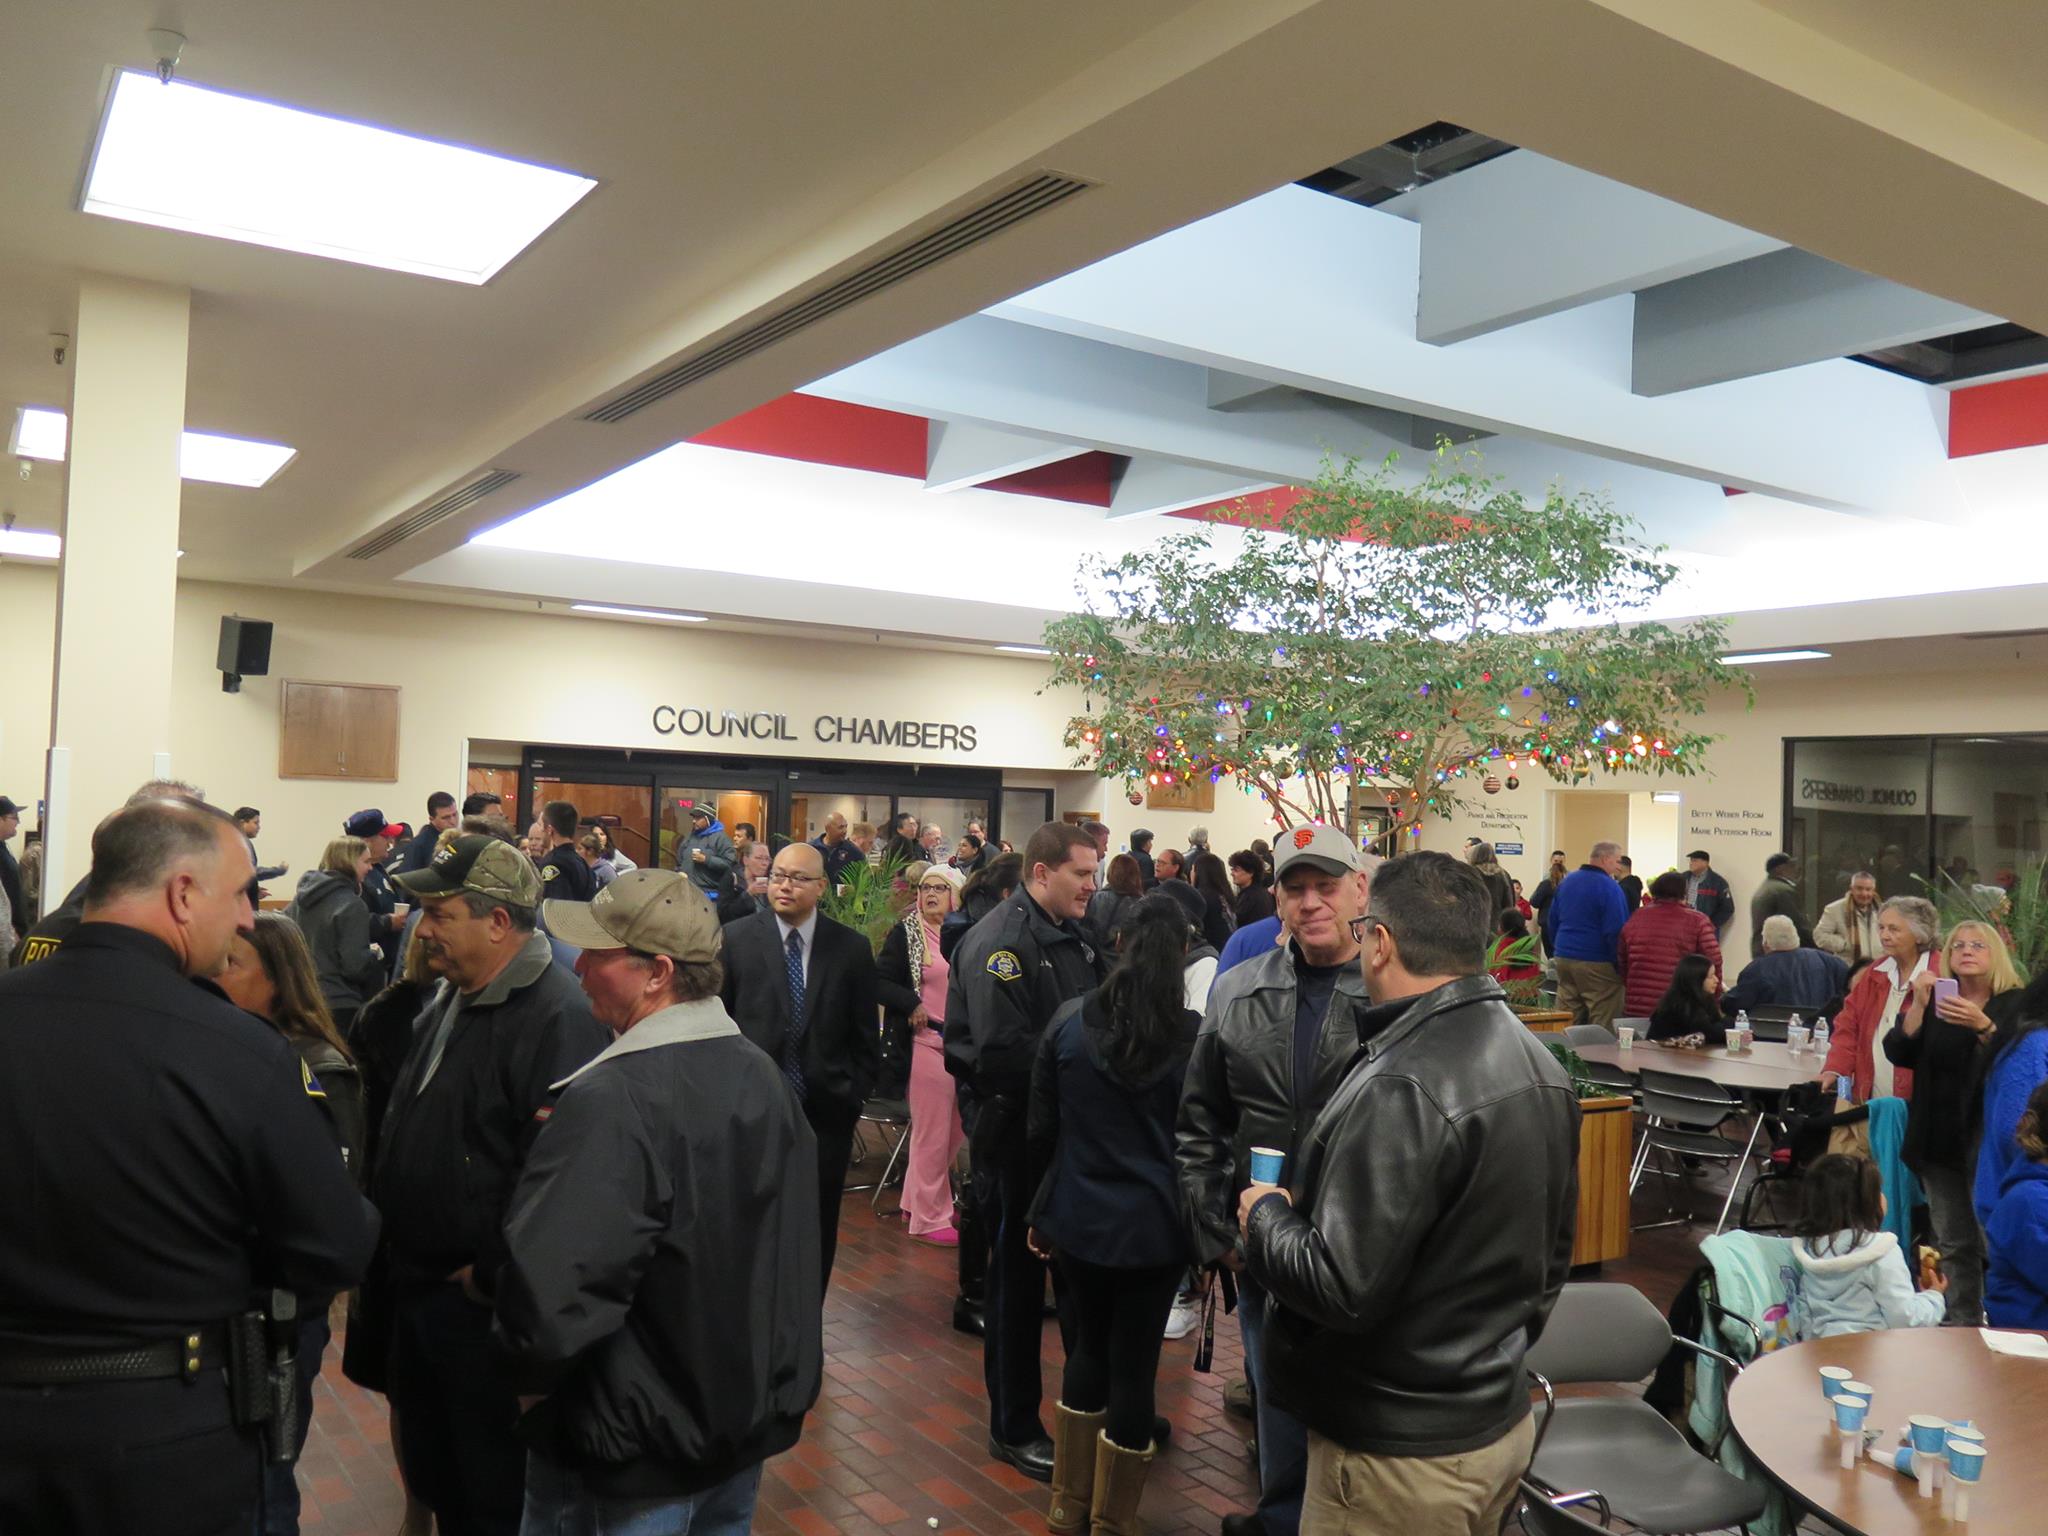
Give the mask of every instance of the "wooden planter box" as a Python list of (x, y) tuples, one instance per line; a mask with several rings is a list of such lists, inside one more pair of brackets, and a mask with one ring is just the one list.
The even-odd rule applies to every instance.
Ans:
[(1541, 1034), (1559, 1033), (1573, 1022), (1574, 1016), (1571, 1011), (1533, 1007), (1514, 1010), (1531, 1031)]
[(1624, 1095), (1580, 1100), (1582, 1115), (1578, 1161), (1577, 1223), (1572, 1262), (1575, 1267), (1627, 1256), (1630, 1227), (1629, 1169), (1632, 1146), (1632, 1099)]

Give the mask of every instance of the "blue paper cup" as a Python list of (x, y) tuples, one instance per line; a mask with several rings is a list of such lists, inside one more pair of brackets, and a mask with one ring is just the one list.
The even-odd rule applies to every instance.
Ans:
[(1859, 1432), (1863, 1429), (1869, 1410), (1868, 1402), (1860, 1398), (1844, 1394), (1835, 1396), (1831, 1399), (1837, 1428), (1845, 1433)]
[(1839, 1395), (1857, 1396), (1868, 1405), (1874, 1397), (1874, 1388), (1868, 1384), (1851, 1379), (1839, 1388)]
[(1951, 1439), (1947, 1448), (1948, 1464), (1951, 1477), (1961, 1484), (1974, 1484), (1980, 1480), (1986, 1451), (1983, 1445), (1971, 1441)]
[(1821, 1387), (1824, 1397), (1830, 1399), (1842, 1392), (1844, 1388), (1853, 1378), (1853, 1372), (1846, 1367), (1830, 1365), (1819, 1367)]
[(1942, 1452), (1949, 1433), (1948, 1421), (1936, 1416), (1926, 1415), (1912, 1415), (1908, 1421), (1912, 1447), (1917, 1454), (1934, 1455)]
[(1253, 1183), (1279, 1185), (1286, 1156), (1282, 1150), (1266, 1147), (1252, 1147), (1250, 1151), (1250, 1177)]

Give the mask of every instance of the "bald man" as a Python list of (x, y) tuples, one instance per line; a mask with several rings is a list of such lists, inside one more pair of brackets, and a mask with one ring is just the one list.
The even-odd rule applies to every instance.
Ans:
[(828, 882), (835, 886), (840, 882), (847, 866), (865, 858), (864, 851), (851, 840), (848, 818), (838, 812), (831, 812), (826, 818), (821, 836), (810, 844), (820, 852)]
[(827, 1283), (835, 1257), (840, 1203), (859, 1113), (875, 1081), (880, 1063), (875, 964), (866, 937), (818, 912), (826, 881), (824, 857), (815, 845), (797, 842), (782, 849), (771, 864), (767, 909), (725, 927), (723, 1003), (744, 1034), (776, 1060), (815, 1133), (818, 1142), (822, 1270)]

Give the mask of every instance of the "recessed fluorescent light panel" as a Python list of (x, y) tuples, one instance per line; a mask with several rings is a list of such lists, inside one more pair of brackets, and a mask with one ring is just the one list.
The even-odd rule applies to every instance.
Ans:
[(691, 623), (708, 621), (706, 616), (636, 608), (583, 603), (575, 603), (570, 605), (573, 611), (613, 616)]
[(999, 644), (992, 647), (997, 651), (1011, 654), (1047, 657), (1052, 655), (1051, 650), (1044, 647), (1014, 644)]
[(588, 177), (175, 81), (162, 85), (152, 73), (123, 70), (114, 80), (81, 204), (86, 213), (470, 284), (484, 284), (596, 186)]
[(1793, 649), (1789, 650), (1731, 654), (1718, 658), (1724, 665), (1750, 665), (1779, 662), (1830, 658), (1831, 652), (1814, 649)]
[[(296, 450), (286, 445), (187, 431), (180, 435), (180, 472), (183, 479), (255, 488), (265, 485), (295, 456)], [(65, 413), (48, 408), (26, 407), (19, 409), (9, 451), (22, 456), (62, 463), (67, 455), (68, 423)]]
[(1651, 796), (1653, 803), (1662, 804), (1681, 804), (1682, 795), (1677, 792), (1653, 792)]
[(61, 555), (61, 537), (55, 533), (26, 531), (15, 529), (0, 529), (0, 555), (55, 560)]

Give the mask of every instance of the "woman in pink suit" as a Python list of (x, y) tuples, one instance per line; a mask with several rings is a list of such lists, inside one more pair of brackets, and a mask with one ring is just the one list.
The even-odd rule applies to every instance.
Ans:
[(880, 996), (892, 1030), (906, 1024), (911, 1032), (909, 1102), (911, 1129), (902, 1200), (910, 1237), (936, 1246), (955, 1247), (958, 1243), (949, 1170), (964, 1138), (953, 1081), (943, 1064), (942, 1029), (950, 970), (939, 945), (941, 924), (957, 903), (963, 877), (950, 866), (935, 863), (920, 876), (912, 909), (887, 936), (877, 963)]

